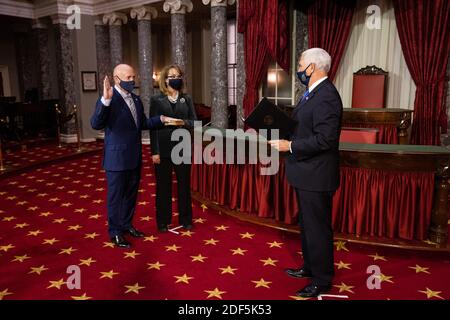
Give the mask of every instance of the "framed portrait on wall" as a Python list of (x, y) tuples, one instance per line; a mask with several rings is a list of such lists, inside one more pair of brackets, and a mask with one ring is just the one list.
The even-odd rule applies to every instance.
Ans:
[(85, 91), (97, 91), (97, 73), (94, 71), (83, 71), (81, 72), (82, 78), (82, 90)]

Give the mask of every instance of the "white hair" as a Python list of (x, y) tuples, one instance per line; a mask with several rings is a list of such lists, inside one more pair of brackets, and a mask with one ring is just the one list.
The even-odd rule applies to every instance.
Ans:
[(306, 67), (307, 66), (312, 63), (314, 63), (317, 68), (328, 73), (330, 69), (331, 63), (331, 57), (328, 53), (328, 52), (321, 48), (313, 48), (306, 50), (302, 53), (301, 57), (304, 61)]

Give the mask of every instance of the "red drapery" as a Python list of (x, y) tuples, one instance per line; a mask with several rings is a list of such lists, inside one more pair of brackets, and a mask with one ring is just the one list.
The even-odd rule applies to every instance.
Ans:
[(333, 80), (344, 52), (350, 32), (352, 19), (355, 5), (355, 1), (318, 0), (308, 7), (308, 40), (310, 48), (318, 47), (324, 49), (331, 55), (332, 59), (331, 68), (328, 75), (331, 81)]
[(411, 140), (412, 144), (440, 145), (440, 128), (446, 133), (447, 127), (447, 118), (445, 106), (446, 82), (445, 76), (450, 48), (450, 1), (444, 0), (425, 1), (421, 0), (394, 0), (394, 7), (397, 27), (404, 56), (412, 77), (417, 87), (415, 96), (414, 111), (414, 119)]
[[(335, 231), (348, 234), (377, 236), (396, 239), (419, 240), (426, 240), (429, 226), (434, 192), (434, 172), (402, 172), (357, 168), (341, 167), (341, 185), (335, 194), (333, 200), (333, 227)], [(210, 165), (202, 164), (192, 165), (192, 190), (197, 191), (205, 198), (241, 212), (272, 219), (289, 224), (296, 224), (298, 219), (298, 207), (295, 191), (286, 181), (284, 161), (280, 161), (279, 171), (276, 175), (268, 176), (263, 176), (259, 173), (260, 165), (226, 165), (218, 164)]]
[(246, 92), (243, 103), (245, 117), (251, 112), (259, 100), (258, 90), (259, 86), (267, 72), (268, 65), (271, 58), (277, 61), (282, 68), (289, 72), (289, 38), (288, 34), (289, 26), (287, 18), (287, 6), (285, 0), (242, 0), (239, 2), (238, 23), (238, 31), (244, 34), (245, 60), (246, 70)]

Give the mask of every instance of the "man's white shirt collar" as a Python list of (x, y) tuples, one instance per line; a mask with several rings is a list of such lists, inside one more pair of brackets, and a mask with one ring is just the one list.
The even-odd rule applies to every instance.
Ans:
[(309, 92), (311, 92), (321, 83), (329, 77), (326, 76), (318, 80), (312, 85), (308, 88)]

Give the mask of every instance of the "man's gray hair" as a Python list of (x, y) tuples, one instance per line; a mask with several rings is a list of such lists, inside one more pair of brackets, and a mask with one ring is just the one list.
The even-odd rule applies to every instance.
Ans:
[(305, 67), (312, 63), (314, 63), (317, 68), (328, 73), (330, 69), (331, 63), (331, 57), (328, 53), (328, 52), (321, 48), (312, 48), (307, 50), (305, 50), (302, 54), (300, 58), (304, 60), (305, 66)]

